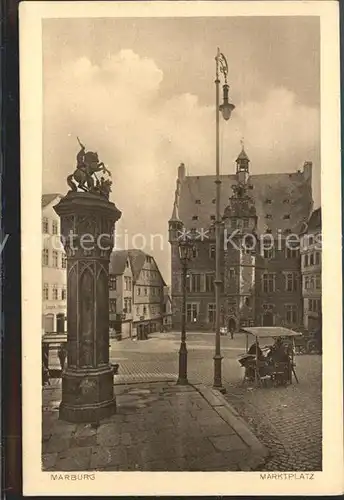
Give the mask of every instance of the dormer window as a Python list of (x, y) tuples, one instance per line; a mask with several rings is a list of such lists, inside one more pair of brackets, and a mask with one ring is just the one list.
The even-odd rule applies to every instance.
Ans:
[(193, 216), (192, 219), (193, 220), (195, 221), (198, 220), (198, 216)]
[(286, 220), (290, 219), (290, 214), (285, 214), (283, 217), (284, 220)]
[(267, 204), (271, 204), (272, 203), (271, 199), (266, 199), (265, 202)]
[(198, 200), (195, 200), (195, 203), (200, 205), (201, 204), (201, 200), (200, 199), (196, 199)]

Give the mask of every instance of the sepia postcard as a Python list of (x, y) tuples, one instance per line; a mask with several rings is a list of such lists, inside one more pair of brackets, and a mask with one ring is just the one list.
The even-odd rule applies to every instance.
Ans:
[(128, 495), (329, 495), (343, 493), (342, 270), (339, 39), (338, 2), (261, 1), (71, 2), (23, 1), (20, 12), (23, 425), (23, 475), (25, 495)]

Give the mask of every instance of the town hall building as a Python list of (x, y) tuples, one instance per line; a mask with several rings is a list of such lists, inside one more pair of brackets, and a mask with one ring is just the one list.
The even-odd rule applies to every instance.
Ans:
[[(221, 278), (222, 282), (220, 319), (221, 324), (234, 332), (245, 326), (284, 326), (296, 329), (303, 324), (302, 289), (299, 236), (313, 209), (312, 188), (312, 163), (305, 162), (302, 170), (285, 173), (251, 175), (250, 161), (243, 147), (236, 161), (236, 173), (228, 175), (221, 175), (221, 198), (220, 202), (221, 220)], [(213, 331), (215, 327), (215, 263), (216, 179), (214, 175), (196, 176), (186, 176), (185, 167), (182, 163), (179, 168), (172, 216), (169, 222), (169, 240), (171, 247), (171, 287), (173, 320), (173, 328), (180, 328), (182, 304), (182, 277), (178, 246), (186, 231), (192, 237), (194, 244), (193, 258), (188, 265), (186, 319), (188, 329)]]

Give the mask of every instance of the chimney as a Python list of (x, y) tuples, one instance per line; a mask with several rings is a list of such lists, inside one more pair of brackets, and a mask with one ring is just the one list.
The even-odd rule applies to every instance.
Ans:
[(303, 169), (303, 173), (305, 180), (307, 180), (310, 182), (312, 182), (312, 166), (313, 166), (311, 161), (305, 161), (304, 164)]
[(186, 171), (184, 163), (181, 163), (179, 167), (178, 168), (178, 178), (182, 183), (185, 179), (186, 175)]

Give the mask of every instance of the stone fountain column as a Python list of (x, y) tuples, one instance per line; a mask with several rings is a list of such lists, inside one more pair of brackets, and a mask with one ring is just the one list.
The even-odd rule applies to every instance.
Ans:
[(113, 248), (115, 223), (121, 218), (121, 213), (112, 202), (102, 195), (88, 192), (78, 192), (74, 191), (67, 194), (54, 208), (61, 220), (61, 237), (67, 257), (67, 366), (62, 376), (62, 399), (59, 410), (59, 418), (71, 422), (96, 422), (113, 414), (117, 410), (113, 387), (113, 370), (109, 363), (109, 299), (108, 276), (110, 254)]

